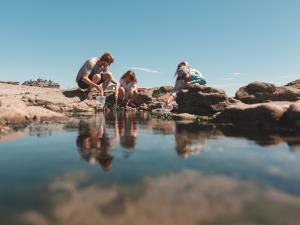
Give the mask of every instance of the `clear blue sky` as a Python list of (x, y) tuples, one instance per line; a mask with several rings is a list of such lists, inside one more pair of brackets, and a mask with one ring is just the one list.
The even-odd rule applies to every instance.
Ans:
[(117, 79), (130, 67), (140, 67), (160, 72), (154, 73), (136, 70), (140, 87), (147, 87), (165, 85), (172, 85), (174, 81), (172, 77), (179, 61), (184, 60), (189, 61), (192, 67), (198, 69), (204, 73), (209, 85), (222, 88), (231, 96), (240, 86), (256, 80), (271, 82), (277, 84), (282, 84), (300, 77), (300, 0), (196, 0), (192, 1), (166, 0), (127, 0), (84, 1), (40, 0), (1, 0), (0, 5), (0, 62), (0, 80), (11, 80), (22, 81), (30, 79), (35, 79), (39, 76), (59, 82), (64, 87), (76, 87), (75, 77), (79, 68), (87, 58), (100, 55), (104, 51), (112, 52), (115, 58), (115, 62), (110, 68)]

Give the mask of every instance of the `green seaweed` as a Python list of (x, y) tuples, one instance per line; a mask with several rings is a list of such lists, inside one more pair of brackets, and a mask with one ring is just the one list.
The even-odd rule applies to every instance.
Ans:
[(113, 105), (112, 110), (114, 112), (121, 112), (125, 111), (125, 108), (118, 105)]
[(208, 122), (209, 118), (210, 117), (206, 116), (197, 115), (196, 117), (196, 121), (199, 122)]
[(175, 120), (176, 117), (175, 116), (173, 113), (161, 113), (163, 114), (155, 115), (154, 118), (165, 120)]

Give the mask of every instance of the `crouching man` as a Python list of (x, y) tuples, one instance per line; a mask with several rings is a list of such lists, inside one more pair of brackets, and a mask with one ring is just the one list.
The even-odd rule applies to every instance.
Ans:
[[(105, 90), (106, 90), (110, 82), (117, 84), (117, 81), (112, 77), (112, 73), (108, 71), (108, 68), (114, 61), (112, 54), (108, 53), (104, 53), (101, 57), (94, 57), (89, 59), (83, 64), (78, 73), (76, 78), (76, 82), (78, 83), (79, 88), (83, 89), (87, 89), (89, 92), (92, 88), (96, 88), (99, 92), (100, 95), (103, 95)], [(100, 86), (102, 83), (102, 87)]]

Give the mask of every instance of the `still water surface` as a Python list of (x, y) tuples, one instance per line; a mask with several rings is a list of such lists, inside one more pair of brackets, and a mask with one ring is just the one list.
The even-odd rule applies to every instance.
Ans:
[(79, 225), (102, 224), (154, 224), (167, 225), (176, 224), (233, 225), (300, 224), (300, 136), (268, 134), (235, 130), (229, 127), (216, 127), (212, 125), (164, 121), (151, 118), (149, 114), (125, 114), (100, 114), (91, 118), (82, 118), (78, 125), (59, 127), (47, 126), (27, 129), (15, 133), (15, 139), (2, 137), (0, 144), (0, 212), (1, 224), (61, 225), (66, 224)]

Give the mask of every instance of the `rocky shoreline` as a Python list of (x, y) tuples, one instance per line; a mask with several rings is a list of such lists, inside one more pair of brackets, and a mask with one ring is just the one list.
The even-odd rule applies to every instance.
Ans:
[[(180, 120), (185, 119), (196, 120), (201, 116), (207, 116), (210, 122), (221, 124), (230, 124), (241, 127), (261, 129), (289, 129), (296, 130), (300, 128), (300, 79), (289, 83), (283, 86), (275, 86), (274, 84), (261, 82), (254, 82), (240, 88), (236, 93), (234, 98), (229, 98), (223, 90), (196, 84), (188, 85), (178, 93), (177, 100), (177, 106), (173, 111), (174, 118)], [(6, 132), (9, 129), (27, 125), (34, 121), (67, 121), (75, 115), (79, 113), (93, 114), (98, 111), (94, 93), (87, 96), (79, 89), (71, 89), (65, 90), (49, 88), (10, 84), (6, 83), (0, 83), (0, 133)], [(156, 114), (162, 114), (161, 108), (163, 104), (168, 97), (172, 87), (166, 85), (165, 87), (151, 88), (139, 93), (136, 101), (137, 109), (127, 108), (125, 110), (149, 111)], [(107, 101), (105, 111), (113, 110), (114, 104), (114, 94), (110, 91), (106, 91)]]

